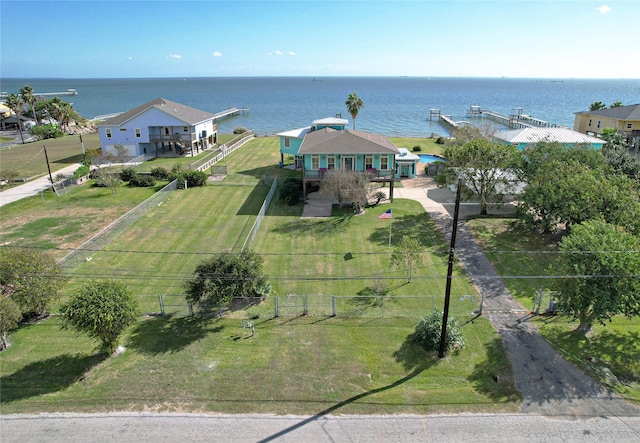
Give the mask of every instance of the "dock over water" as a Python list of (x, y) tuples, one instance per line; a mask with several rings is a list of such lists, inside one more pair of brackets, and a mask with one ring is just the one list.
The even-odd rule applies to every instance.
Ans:
[[(77, 95), (77, 93), (76, 89), (67, 89), (66, 91), (58, 92), (46, 92), (42, 93), (33, 91), (33, 95), (37, 97), (62, 96), (73, 96)], [(9, 93), (5, 92), (0, 92), (0, 99), (4, 100), (5, 99), (10, 95)]]
[(561, 126), (539, 119), (523, 113), (523, 108), (512, 108), (511, 113), (507, 116), (494, 111), (484, 109), (480, 106), (474, 105), (470, 105), (470, 107), (467, 111), (466, 115), (470, 118), (487, 118), (495, 122), (499, 123), (512, 129), (531, 128), (554, 128)]

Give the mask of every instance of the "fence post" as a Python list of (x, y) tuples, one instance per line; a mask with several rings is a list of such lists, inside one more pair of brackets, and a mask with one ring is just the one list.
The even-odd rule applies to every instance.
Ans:
[(308, 302), (307, 295), (304, 295), (303, 298), (303, 315), (307, 315), (308, 313)]
[(279, 317), (279, 311), (278, 300), (278, 296), (275, 296), (274, 299), (274, 317)]
[(384, 303), (385, 297), (383, 296), (380, 298), (382, 299), (381, 306), (381, 315), (383, 319), (384, 317)]
[(336, 296), (332, 296), (332, 315), (333, 317), (337, 316), (336, 301)]
[(164, 309), (163, 298), (161, 294), (158, 294), (158, 298), (160, 309), (161, 316), (164, 316), (165, 312)]

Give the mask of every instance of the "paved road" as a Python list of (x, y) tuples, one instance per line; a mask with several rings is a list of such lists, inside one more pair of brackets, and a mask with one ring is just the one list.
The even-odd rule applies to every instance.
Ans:
[(586, 420), (559, 420), (537, 415), (521, 414), (499, 415), (470, 415), (330, 416), (312, 417), (256, 415), (217, 415), (130, 413), (116, 413), (93, 415), (69, 414), (44, 414), (36, 416), (15, 415), (0, 417), (2, 443), (47, 442), (155, 442), (300, 442), (310, 443), (323, 442), (496, 442), (608, 442), (623, 443), (640, 441), (640, 417), (610, 418), (598, 417)]

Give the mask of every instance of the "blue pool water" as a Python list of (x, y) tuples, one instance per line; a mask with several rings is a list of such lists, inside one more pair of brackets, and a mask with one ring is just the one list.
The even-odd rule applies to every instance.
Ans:
[(422, 163), (430, 163), (438, 160), (445, 161), (442, 158), (434, 155), (428, 154), (418, 154)]

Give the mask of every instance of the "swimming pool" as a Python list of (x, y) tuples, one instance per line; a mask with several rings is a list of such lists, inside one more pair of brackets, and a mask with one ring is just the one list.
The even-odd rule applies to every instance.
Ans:
[(435, 155), (429, 154), (417, 154), (420, 158), (420, 162), (425, 163), (431, 163), (437, 161), (443, 161), (445, 160), (441, 157)]

